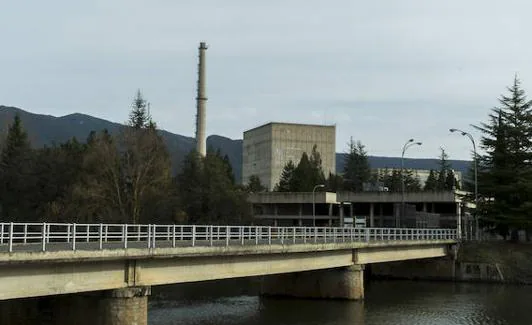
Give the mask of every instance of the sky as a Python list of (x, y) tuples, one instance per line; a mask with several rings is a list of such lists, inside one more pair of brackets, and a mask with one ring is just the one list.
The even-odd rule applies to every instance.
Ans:
[(126, 121), (136, 89), (140, 89), (151, 105), (151, 114), (161, 129), (188, 136), (194, 136), (197, 50), (200, 41), (207, 41), (207, 133), (239, 139), (245, 130), (273, 121), (337, 125), (337, 152), (345, 151), (350, 138), (361, 141), (371, 156), (400, 156), (404, 142), (411, 138), (424, 143), (407, 150), (405, 157), (436, 158), (443, 147), (451, 159), (470, 159), (472, 146), (468, 138), (448, 132), (449, 128), (458, 128), (471, 133), (478, 143), (481, 135), (471, 126), (487, 121), (488, 115), (517, 73), (525, 90), (532, 89), (532, 45), (528, 36), (532, 28), (532, 2), (524, 0), (454, 0), (438, 1), (416, 0), (267, 0), (111, 0), (72, 1), (68, 0), (0, 0), (0, 105), (16, 106), (34, 113), (61, 116), (78, 112), (118, 122)]

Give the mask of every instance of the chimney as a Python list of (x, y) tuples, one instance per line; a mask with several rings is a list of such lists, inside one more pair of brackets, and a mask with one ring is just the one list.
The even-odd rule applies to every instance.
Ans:
[(205, 85), (205, 53), (208, 48), (206, 42), (201, 42), (199, 46), (198, 80), (196, 102), (197, 100), (196, 132), (196, 150), (203, 158), (206, 154), (206, 139), (205, 135), (206, 123), (206, 101), (207, 101)]

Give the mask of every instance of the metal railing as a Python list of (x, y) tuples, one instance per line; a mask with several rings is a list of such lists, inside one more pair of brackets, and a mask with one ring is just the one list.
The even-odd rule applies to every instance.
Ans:
[(382, 228), (302, 227), (237, 226), (193, 225), (168, 225), (100, 224), (33, 223), (32, 223), (0, 223), (0, 252), (28, 251), (71, 250), (90, 250), (139, 248), (209, 246), (263, 245), (286, 244), (360, 242), (410, 240), (452, 240), (457, 239), (456, 229)]

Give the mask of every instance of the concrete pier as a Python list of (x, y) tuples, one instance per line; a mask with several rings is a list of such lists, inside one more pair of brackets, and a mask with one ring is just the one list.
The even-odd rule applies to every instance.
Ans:
[(360, 300), (364, 298), (364, 265), (353, 265), (351, 266), (324, 270), (301, 272), (268, 276), (264, 277), (261, 286), (261, 295), (286, 296), (305, 298), (320, 298), (337, 299)]
[(81, 325), (147, 325), (147, 300), (150, 293), (150, 287), (135, 287), (130, 288), (88, 293), (49, 296), (36, 298), (4, 300), (0, 302), (0, 324), (19, 325), (68, 325), (72, 324)]

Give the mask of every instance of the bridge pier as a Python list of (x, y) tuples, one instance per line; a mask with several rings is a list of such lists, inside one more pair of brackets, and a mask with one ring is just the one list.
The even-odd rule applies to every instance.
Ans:
[(101, 300), (102, 321), (102, 325), (147, 325), (148, 297), (151, 293), (151, 287), (133, 287), (129, 288), (112, 290), (105, 293), (105, 298)]
[(303, 298), (336, 299), (361, 300), (364, 298), (364, 265), (351, 265), (353, 266), (322, 270), (301, 272), (266, 276), (262, 279), (261, 290), (261, 294), (267, 296), (287, 296)]
[(0, 301), (0, 324), (21, 325), (32, 325), (36, 324), (47, 325), (68, 325), (72, 324), (81, 325), (147, 325), (147, 300), (150, 293), (150, 287), (134, 287), (122, 289), (85, 293), (61, 295), (24, 299), (16, 299)]

